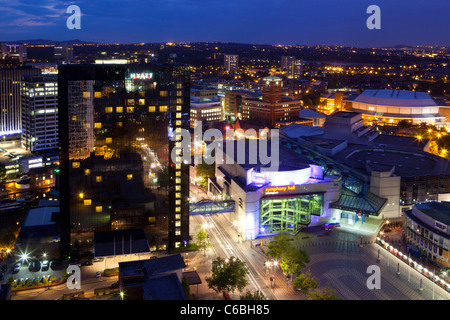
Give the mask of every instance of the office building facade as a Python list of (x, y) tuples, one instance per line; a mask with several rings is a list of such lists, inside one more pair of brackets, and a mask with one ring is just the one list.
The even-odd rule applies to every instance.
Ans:
[(257, 120), (267, 126), (274, 127), (279, 123), (299, 118), (301, 108), (301, 104), (300, 100), (293, 99), (282, 94), (283, 80), (278, 77), (266, 77), (264, 79), (262, 99), (246, 98), (242, 98), (242, 120)]
[(37, 75), (41, 73), (40, 69), (23, 67), (16, 68), (0, 69), (0, 136), (7, 136), (20, 134), (22, 129), (21, 104), (21, 83), (23, 75)]
[(282, 56), (281, 59), (281, 71), (286, 74), (287, 78), (293, 78), (293, 79), (301, 77), (303, 73), (303, 61), (292, 56)]
[(24, 76), (22, 83), (22, 136), (21, 141), (22, 147), (32, 152), (36, 152), (54, 149), (58, 149), (58, 84), (56, 76), (47, 76), (39, 75), (37, 76)]
[(239, 55), (225, 54), (224, 57), (224, 67), (226, 71), (231, 72), (235, 72), (239, 70)]
[(93, 232), (98, 231), (144, 227), (152, 250), (176, 248), (186, 245), (189, 239), (189, 212), (188, 208), (189, 186), (189, 165), (171, 161), (171, 151), (179, 142), (178, 131), (189, 128), (189, 107), (190, 103), (189, 70), (186, 66), (146, 64), (138, 65), (114, 65), (64, 65), (59, 67), (60, 127), (61, 191), (61, 210), (68, 213), (63, 224), (62, 241), (64, 249), (92, 250)]

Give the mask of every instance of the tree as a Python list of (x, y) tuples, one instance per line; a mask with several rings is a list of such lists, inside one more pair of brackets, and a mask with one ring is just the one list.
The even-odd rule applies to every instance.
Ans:
[(255, 292), (248, 291), (244, 294), (240, 296), (240, 300), (267, 300), (267, 297), (259, 290), (253, 291)]
[(203, 250), (204, 256), (206, 255), (206, 249), (212, 246), (212, 245), (208, 236), (208, 234), (206, 230), (202, 228), (198, 231), (198, 232), (196, 236), (196, 244), (198, 248), (198, 249)]
[(303, 294), (308, 294), (310, 289), (314, 289), (318, 288), (318, 282), (316, 278), (312, 276), (311, 271), (309, 270), (305, 272), (304, 272), (294, 279), (293, 284), (296, 289), (300, 290)]
[(211, 277), (208, 277), (205, 279), (208, 284), (208, 287), (218, 293), (225, 291), (230, 292), (234, 292), (237, 288), (237, 290), (241, 291), (247, 286), (248, 282), (246, 277), (248, 272), (247, 268), (244, 262), (240, 260), (233, 257), (228, 259), (224, 259), (220, 257), (216, 257), (212, 263), (212, 272)]
[(276, 259), (280, 259), (284, 253), (288, 251), (288, 250), (291, 246), (289, 239), (290, 237), (286, 234), (278, 234), (273, 237), (273, 241), (269, 242), (268, 248), (267, 255), (271, 257)]
[(208, 178), (214, 177), (215, 175), (215, 164), (208, 164), (204, 162), (201, 163), (196, 166), (196, 176), (202, 179), (200, 182), (201, 183), (203, 187), (207, 187), (208, 183)]
[(342, 298), (338, 297), (336, 294), (336, 290), (330, 287), (322, 287), (313, 291), (309, 294), (312, 299), (315, 300), (342, 300)]
[(13, 231), (7, 230), (0, 232), (0, 248), (8, 249), (12, 249), (14, 246), (16, 239), (16, 237)]
[(301, 274), (302, 269), (304, 269), (309, 261), (309, 256), (305, 250), (300, 250), (293, 247), (289, 247), (284, 253), (281, 258), (281, 265), (280, 263), (282, 269), (285, 273), (297, 275)]
[(189, 299), (190, 295), (190, 288), (188, 280), (186, 277), (183, 277), (182, 282), (181, 284), (186, 297)]

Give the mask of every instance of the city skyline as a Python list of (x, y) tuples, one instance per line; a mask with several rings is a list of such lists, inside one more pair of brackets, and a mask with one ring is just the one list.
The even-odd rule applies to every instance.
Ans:
[[(35, 39), (46, 39), (52, 35), (50, 40), (61, 41), (72, 39), (80, 39), (87, 42), (110, 43), (215, 42), (226, 42), (281, 45), (337, 45), (363, 47), (385, 47), (401, 45), (416, 46), (449, 46), (445, 14), (450, 8), (450, 4), (445, 1), (435, 1), (432, 6), (423, 6), (419, 0), (411, 1), (406, 5), (399, 1), (379, 1), (375, 4), (381, 8), (381, 29), (369, 30), (366, 26), (366, 21), (370, 15), (365, 12), (372, 2), (349, 0), (342, 4), (332, 0), (325, 0), (318, 3), (284, 0), (276, 3), (248, 1), (230, 1), (210, 0), (201, 4), (190, 0), (182, 0), (158, 1), (150, 3), (137, 0), (124, 3), (107, 3), (103, 1), (92, 3), (84, 1), (73, 2), (54, 0), (41, 1), (37, 4), (27, 0), (18, 1), (12, 4), (1, 0), (0, 29), (0, 40), (11, 41)], [(81, 29), (68, 30), (66, 23), (71, 14), (66, 12), (69, 5), (78, 5), (81, 11)]]

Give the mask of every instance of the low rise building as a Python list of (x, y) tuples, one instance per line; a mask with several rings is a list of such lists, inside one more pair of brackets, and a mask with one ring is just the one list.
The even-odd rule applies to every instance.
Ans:
[(403, 231), (408, 247), (408, 251), (419, 254), (426, 257), (432, 262), (443, 268), (450, 268), (450, 202), (426, 202), (417, 204), (410, 210), (406, 211), (403, 220)]

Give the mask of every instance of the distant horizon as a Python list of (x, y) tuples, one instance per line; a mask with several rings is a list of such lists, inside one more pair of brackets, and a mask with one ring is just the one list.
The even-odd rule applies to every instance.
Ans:
[[(74, 2), (70, 0), (0, 0), (0, 39), (11, 42), (15, 39), (44, 39), (50, 37), (57, 39), (84, 39), (87, 43), (120, 44), (152, 43), (209, 42), (236, 43), (260, 45), (280, 45), (339, 46), (365, 48), (378, 48), (393, 47), (404, 44), (412, 47), (421, 46), (450, 47), (450, 22), (447, 15), (450, 10), (450, 0), (434, 0), (428, 4), (421, 0), (378, 0), (374, 3), (368, 0), (331, 0), (311, 1), (289, 0), (154, 0), (150, 1), (140, 0), (114, 1), (98, 0), (94, 1), (80, 0)], [(366, 26), (371, 14), (367, 12), (368, 7), (375, 4), (380, 8), (380, 29), (371, 29)], [(75, 5), (80, 9), (79, 28), (69, 29), (67, 25), (74, 11), (66, 12), (70, 5)]]
[(247, 45), (268, 46), (327, 46), (334, 47), (365, 48), (402, 48), (407, 47), (414, 48), (435, 47), (446, 48), (450, 48), (450, 45), (421, 45), (401, 44), (381, 46), (360, 46), (352, 45), (330, 44), (291, 44), (275, 43), (277, 44), (263, 43), (240, 42), (234, 41), (181, 41), (173, 42), (169, 41), (153, 42), (107, 42), (87, 41), (79, 39), (61, 40), (54, 40), (50, 39), (36, 38), (37, 39), (4, 40), (0, 40), (0, 43), (15, 43), (38, 42), (72, 43), (79, 42), (86, 44), (111, 45), (118, 45), (161, 44), (174, 43), (172, 44), (189, 43), (210, 43), (233, 44)]

